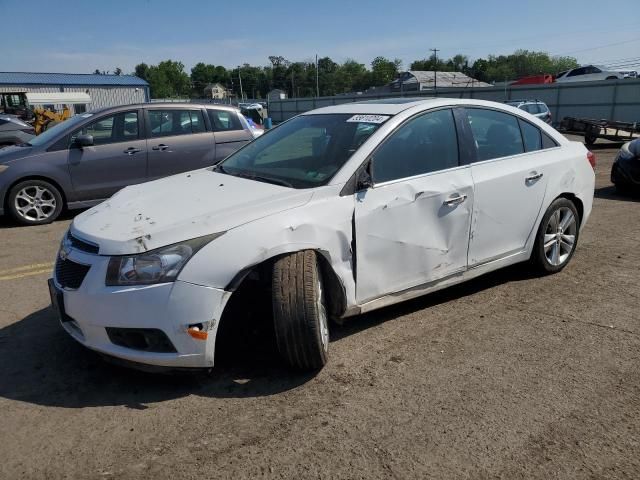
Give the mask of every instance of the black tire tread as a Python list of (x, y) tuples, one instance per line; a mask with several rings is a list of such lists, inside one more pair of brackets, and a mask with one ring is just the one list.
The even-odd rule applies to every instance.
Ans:
[(276, 261), (273, 268), (272, 291), (274, 321), (276, 340), (279, 352), (285, 361), (295, 368), (302, 370), (313, 370), (321, 368), (326, 362), (327, 356), (322, 344), (319, 323), (319, 313), (317, 307), (317, 298), (316, 281), (320, 273), (315, 251), (309, 250), (286, 255)]

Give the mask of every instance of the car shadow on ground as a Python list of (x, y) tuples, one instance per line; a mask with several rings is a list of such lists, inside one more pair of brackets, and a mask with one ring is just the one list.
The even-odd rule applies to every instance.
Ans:
[[(217, 398), (234, 398), (267, 396), (293, 389), (311, 380), (316, 374), (294, 372), (286, 367), (278, 357), (271, 328), (251, 327), (223, 333), (225, 348), (216, 357), (216, 366), (212, 372), (162, 374), (142, 372), (110, 364), (97, 354), (79, 345), (62, 330), (52, 309), (46, 307), (0, 330), (0, 397), (41, 405), (74, 408), (121, 405), (136, 409), (146, 409), (146, 404), (192, 395)], [(524, 266), (513, 266), (436, 293), (358, 317), (332, 329), (332, 342), (409, 313), (463, 297), (503, 283), (529, 279), (535, 277)]]
[[(19, 223), (9, 215), (7, 214), (5, 209), (5, 215), (0, 216), (0, 230), (4, 229), (17, 228), (29, 228), (32, 226), (24, 225)], [(64, 210), (60, 215), (53, 223), (64, 221), (71, 220), (85, 210)]]
[(594, 196), (601, 199), (622, 201), (635, 202), (640, 202), (640, 192), (628, 192), (622, 193), (617, 191), (615, 185), (609, 185), (611, 186), (596, 188), (594, 192)]

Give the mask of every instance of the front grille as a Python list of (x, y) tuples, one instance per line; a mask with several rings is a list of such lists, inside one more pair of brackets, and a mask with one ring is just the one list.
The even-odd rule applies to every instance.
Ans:
[(74, 236), (69, 232), (67, 234), (67, 241), (69, 242), (70, 246), (74, 248), (85, 252), (94, 254), (98, 254), (99, 250), (99, 246), (85, 241), (78, 238)]
[(55, 276), (56, 280), (63, 288), (74, 289), (78, 289), (81, 285), (90, 268), (90, 266), (79, 264), (70, 260), (58, 258), (55, 268)]
[(149, 328), (124, 328), (106, 327), (106, 331), (110, 341), (116, 345), (136, 350), (159, 353), (175, 353), (176, 349), (165, 333), (162, 330)]

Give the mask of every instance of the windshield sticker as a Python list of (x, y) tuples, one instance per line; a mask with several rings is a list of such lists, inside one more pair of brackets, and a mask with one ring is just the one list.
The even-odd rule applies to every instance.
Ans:
[(355, 115), (346, 120), (348, 122), (355, 122), (370, 123), (379, 124), (383, 123), (391, 117), (387, 115), (369, 115), (361, 114), (359, 115)]
[(82, 114), (81, 117), (84, 118), (88, 118), (94, 115), (91, 113), (84, 113), (86, 114)]

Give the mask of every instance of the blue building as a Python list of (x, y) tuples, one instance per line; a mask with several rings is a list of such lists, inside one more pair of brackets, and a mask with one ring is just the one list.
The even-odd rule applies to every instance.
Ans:
[(141, 78), (131, 75), (44, 73), (14, 72), (0, 72), (0, 94), (13, 93), (26, 93), (30, 103), (34, 105), (50, 105), (59, 110), (66, 104), (71, 110), (72, 114), (112, 106), (148, 102), (150, 98), (149, 93), (149, 84)]

